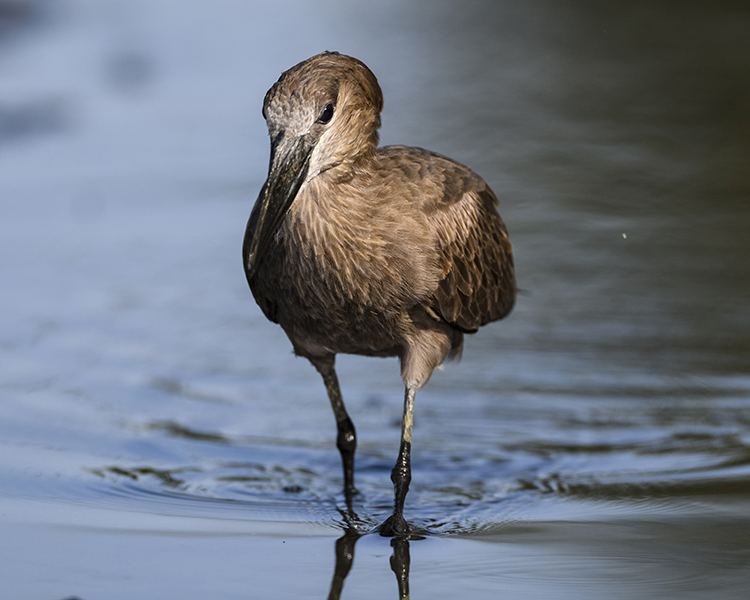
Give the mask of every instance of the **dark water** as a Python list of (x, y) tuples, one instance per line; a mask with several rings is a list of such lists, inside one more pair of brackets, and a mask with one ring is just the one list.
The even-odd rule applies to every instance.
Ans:
[[(548, 2), (280, 3), (60, 2), (0, 0), (0, 593), (7, 598), (396, 598), (407, 581), (413, 598), (745, 598), (750, 581), (750, 22), (750, 11), (740, 2)], [(424, 146), (467, 163), (487, 179), (498, 194), (515, 248), (519, 284), (525, 291), (511, 317), (467, 339), (463, 362), (437, 373), (417, 400), (408, 518), (431, 534), (406, 546), (368, 533), (387, 516), (392, 499), (389, 475), (398, 447), (402, 391), (396, 361), (339, 357), (342, 390), (360, 436), (354, 515), (344, 510), (333, 420), (322, 383), (308, 362), (293, 357), (281, 329), (265, 321), (246, 288), (239, 256), (244, 223), (266, 173), (268, 146), (260, 109), (264, 93), (284, 69), (323, 49), (337, 49), (365, 60), (379, 78), (386, 98), (382, 142)]]

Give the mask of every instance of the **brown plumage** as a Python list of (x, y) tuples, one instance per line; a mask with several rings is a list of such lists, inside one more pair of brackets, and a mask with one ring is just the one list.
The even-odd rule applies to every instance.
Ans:
[(337, 445), (342, 453), (347, 503), (356, 492), (352, 478), (356, 433), (342, 402), (334, 367), (336, 353), (399, 357), (406, 391), (401, 451), (392, 476), (396, 493), (394, 513), (380, 529), (385, 535), (406, 535), (409, 529), (401, 514), (410, 478), (409, 458), (414, 397), (441, 363), (462, 353), (463, 335), (510, 313), (516, 294), (511, 245), (497, 209), (498, 199), (484, 181), (470, 169), (443, 156), (422, 149), (400, 146), (377, 148), (382, 96), (376, 77), (357, 59), (326, 51), (287, 70), (266, 94), (263, 109), (272, 143), (269, 174), (247, 225), (243, 254), (246, 275), (254, 297), (266, 316), (285, 330), (297, 355), (307, 357), (323, 376), (338, 425)]

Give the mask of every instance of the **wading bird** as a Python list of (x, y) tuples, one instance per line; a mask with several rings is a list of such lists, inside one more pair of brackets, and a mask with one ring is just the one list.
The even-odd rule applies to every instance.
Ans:
[(337, 446), (342, 456), (345, 494), (348, 505), (356, 492), (354, 481), (355, 428), (345, 408), (334, 366), (336, 353), (399, 358), (405, 393), (400, 450), (391, 477), (395, 489), (394, 512), (380, 527), (381, 535), (406, 536), (410, 530), (402, 512), (411, 479), (410, 452), (415, 396), (442, 362), (461, 355), (464, 334), (507, 315), (513, 307), (516, 292), (511, 243), (496, 207), (499, 201), (485, 182), (470, 169), (446, 157), (418, 148), (399, 146), (378, 148), (382, 93), (374, 75), (360, 60), (333, 52), (324, 52), (300, 63), (283, 73), (265, 96), (262, 112), (270, 134), (271, 152), (268, 176), (251, 213), (244, 238), (243, 259), (246, 276), (255, 299), (267, 318), (283, 327), (297, 356), (307, 357), (322, 376), (337, 423)]

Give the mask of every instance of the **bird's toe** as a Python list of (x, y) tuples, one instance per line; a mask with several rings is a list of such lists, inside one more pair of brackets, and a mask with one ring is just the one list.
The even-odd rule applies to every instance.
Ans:
[(379, 532), (381, 536), (388, 537), (403, 537), (408, 536), (411, 532), (411, 528), (402, 515), (400, 515), (393, 513), (379, 528)]

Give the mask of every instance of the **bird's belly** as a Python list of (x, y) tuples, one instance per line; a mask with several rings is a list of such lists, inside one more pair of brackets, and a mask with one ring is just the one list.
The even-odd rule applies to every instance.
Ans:
[(370, 356), (395, 356), (400, 353), (401, 339), (399, 333), (398, 318), (394, 315), (388, 315), (374, 311), (364, 311), (359, 307), (343, 305), (332, 310), (330, 306), (318, 307), (308, 305), (290, 310), (288, 305), (279, 321), (294, 346), (297, 353), (302, 355), (337, 354), (354, 354)]
[(397, 302), (385, 300), (381, 281), (371, 281), (364, 277), (354, 281), (342, 278), (342, 273), (322, 268), (307, 255), (297, 254), (291, 249), (280, 245), (270, 247), (267, 258), (251, 286), (258, 302), (264, 309), (266, 316), (279, 323), (285, 331), (298, 355), (310, 357), (342, 353), (372, 356), (396, 356), (401, 354), (407, 314)]
[(297, 354), (308, 357), (342, 353), (372, 356), (399, 356), (402, 343), (402, 316), (397, 312), (387, 312), (346, 300), (328, 288), (324, 294), (318, 290), (302, 289), (295, 285), (286, 285), (282, 284), (272, 290), (266, 288), (265, 301), (274, 308), (276, 319), (288, 336)]

